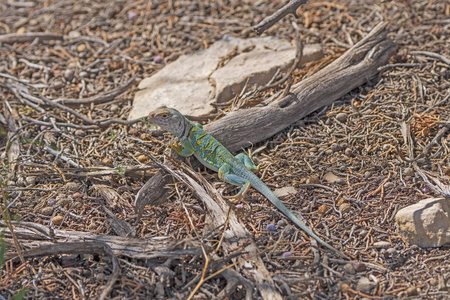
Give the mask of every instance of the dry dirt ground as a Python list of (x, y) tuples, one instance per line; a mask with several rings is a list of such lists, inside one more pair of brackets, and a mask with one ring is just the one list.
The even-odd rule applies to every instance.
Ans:
[[(180, 55), (204, 49), (227, 34), (243, 37), (257, 36), (250, 28), (284, 5), (288, 1), (148, 1), (124, 0), (114, 1), (18, 0), (0, 2), (0, 55), (1, 139), (4, 224), (7, 189), (10, 219), (16, 221), (16, 242), (6, 233), (7, 254), (16, 253), (16, 246), (20, 246), (23, 257), (6, 263), (0, 273), (0, 299), (9, 298), (23, 287), (27, 288), (26, 297), (36, 299), (84, 299), (101, 297), (120, 299), (185, 299), (192, 294), (194, 299), (209, 299), (220, 293), (228, 282), (220, 274), (198, 285), (203, 269), (207, 277), (219, 269), (217, 261), (224, 266), (233, 264), (232, 252), (225, 256), (219, 250), (205, 269), (205, 258), (197, 246), (201, 244), (213, 251), (221, 235), (221, 228), (208, 229), (205, 210), (201, 201), (183, 184), (173, 185), (167, 201), (147, 208), (138, 222), (132, 205), (137, 192), (158, 169), (149, 159), (150, 153), (161, 161), (171, 136), (151, 134), (146, 123), (125, 124), (136, 88), (135, 82), (157, 71)], [(318, 234), (355, 259), (349, 263), (321, 248), (319, 262), (308, 238), (298, 230), (260, 194), (252, 190), (247, 196), (242, 221), (255, 240), (264, 263), (280, 294), (287, 299), (447, 299), (450, 285), (450, 248), (422, 249), (404, 242), (396, 230), (394, 216), (399, 209), (431, 196), (437, 196), (418, 174), (408, 158), (417, 158), (417, 167), (447, 184), (450, 174), (449, 148), (450, 96), (450, 4), (445, 1), (355, 1), (310, 1), (298, 10), (298, 19), (287, 16), (264, 34), (294, 40), (293, 19), (298, 23), (304, 43), (322, 43), (326, 53), (325, 61), (294, 71), (294, 80), (299, 81), (312, 69), (339, 56), (381, 21), (390, 21), (390, 36), (399, 46), (398, 52), (379, 75), (327, 107), (298, 122), (272, 138), (253, 147), (255, 161), (261, 165), (260, 174), (270, 188), (294, 187), (297, 193), (280, 198), (292, 210), (301, 213)], [(164, 253), (144, 259), (142, 252), (134, 256), (81, 240), (58, 248), (46, 248), (27, 257), (25, 251), (40, 245), (52, 245), (52, 233), (58, 230), (116, 236), (133, 235), (145, 242), (163, 236), (185, 242), (168, 257)], [(232, 194), (237, 189), (220, 183), (215, 174), (201, 169), (202, 175), (226, 194)], [(238, 285), (227, 299), (243, 299), (246, 290)], [(405, 144), (400, 124), (406, 124), (413, 140), (411, 145)], [(259, 95), (261, 100), (282, 89), (283, 85)], [(333, 183), (327, 181), (329, 171), (339, 178)], [(253, 290), (253, 298), (261, 298), (259, 291)], [(29, 37), (5, 34), (30, 33)], [(267, 230), (270, 223), (276, 226), (276, 231)], [(377, 248), (375, 242), (387, 242)], [(29, 231), (19, 231), (26, 224)], [(439, 132), (437, 140), (427, 148)]]

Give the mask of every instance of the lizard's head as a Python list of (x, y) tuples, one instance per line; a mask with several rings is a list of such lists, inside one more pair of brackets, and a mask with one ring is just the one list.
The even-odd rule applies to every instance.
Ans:
[(185, 132), (185, 128), (188, 124), (187, 120), (180, 112), (172, 108), (162, 107), (157, 109), (149, 114), (148, 119), (149, 123), (158, 125), (162, 129), (169, 132), (178, 137), (181, 137)]

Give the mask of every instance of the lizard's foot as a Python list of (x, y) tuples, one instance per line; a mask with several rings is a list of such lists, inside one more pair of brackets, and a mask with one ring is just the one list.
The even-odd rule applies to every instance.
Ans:
[(224, 198), (228, 199), (231, 203), (235, 205), (243, 201), (245, 197), (241, 194), (238, 194), (234, 196), (225, 196)]

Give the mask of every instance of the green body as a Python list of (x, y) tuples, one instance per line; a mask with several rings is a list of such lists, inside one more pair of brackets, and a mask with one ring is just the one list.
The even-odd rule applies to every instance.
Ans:
[[(295, 224), (320, 243), (329, 249), (346, 258), (349, 258), (324, 241), (294, 215), (275, 195), (266, 184), (265, 184), (252, 172), (258, 168), (249, 157), (242, 153), (234, 156), (219, 142), (213, 137), (204, 131), (200, 124), (191, 122), (175, 109), (163, 108), (156, 111), (149, 116), (150, 122), (158, 124), (164, 129), (168, 130), (179, 138), (179, 143), (170, 146), (180, 155), (186, 157), (193, 155), (205, 166), (217, 172), (221, 179), (231, 184), (236, 185), (242, 188), (236, 196), (238, 200), (242, 199), (250, 185), (256, 189), (262, 194)], [(174, 119), (168, 120), (166, 113), (170, 115)], [(179, 122), (175, 127), (171, 123)], [(158, 118), (161, 114), (165, 118)]]

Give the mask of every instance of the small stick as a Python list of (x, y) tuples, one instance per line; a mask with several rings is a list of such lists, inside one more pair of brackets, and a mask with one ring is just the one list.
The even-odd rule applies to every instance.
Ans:
[(300, 5), (306, 3), (306, 0), (291, 0), (289, 3), (280, 9), (272, 15), (266, 18), (258, 24), (253, 27), (253, 30), (257, 32), (258, 35), (260, 35), (265, 31), (271, 27), (285, 16), (289, 14), (293, 14), (296, 18), (298, 17), (296, 13), (296, 11)]

